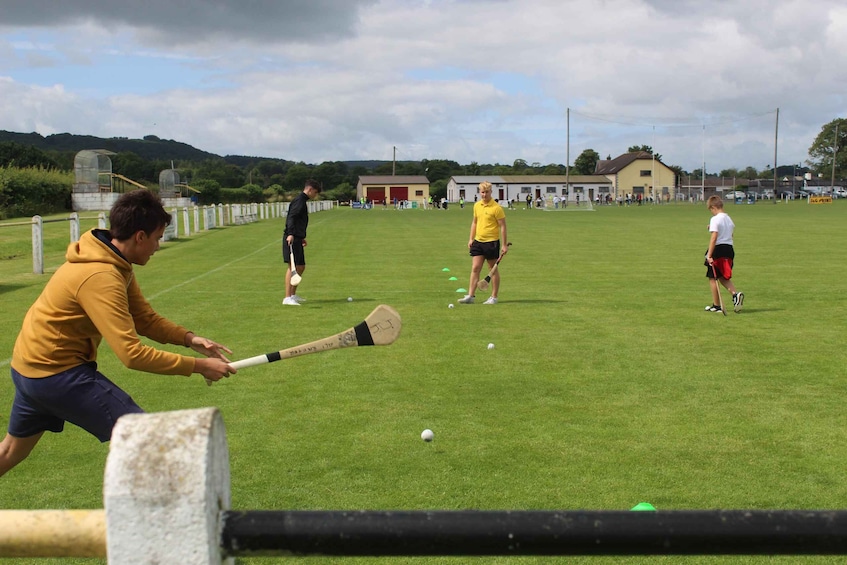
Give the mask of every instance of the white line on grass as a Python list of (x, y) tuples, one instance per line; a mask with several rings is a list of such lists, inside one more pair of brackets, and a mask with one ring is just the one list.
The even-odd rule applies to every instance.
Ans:
[[(251, 253), (234, 260), (228, 263), (211, 270), (159, 292), (149, 297), (148, 300), (152, 300), (174, 290), (191, 283), (208, 275), (226, 268), (253, 255), (263, 251), (272, 245), (281, 245), (281, 237), (280, 239), (270, 243), (263, 247), (258, 249)], [(0, 361), (0, 367), (4, 367), (10, 364), (11, 358)], [(317, 225), (323, 223), (323, 221), (318, 221), (312, 225)]]
[(239, 262), (265, 250), (272, 245), (281, 245), (281, 237), (280, 240), (270, 243), (265, 246), (258, 249), (253, 252), (238, 258), (230, 262), (220, 266), (170, 287), (150, 296), (147, 300), (151, 301), (165, 294), (194, 282), (209, 275), (229, 267)]

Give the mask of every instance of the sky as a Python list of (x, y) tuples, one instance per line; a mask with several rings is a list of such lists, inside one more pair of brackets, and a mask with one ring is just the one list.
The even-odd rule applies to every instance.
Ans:
[(451, 159), (461, 164), (566, 163), (591, 148), (603, 159), (620, 155), (633, 145), (651, 145), (666, 164), (710, 172), (752, 166), (761, 171), (776, 164), (806, 164), (809, 148), (825, 124), (847, 116), (847, 4), (839, 0), (147, 0), (0, 0), (0, 130), (47, 135), (58, 133), (137, 138), (152, 134), (221, 155), (249, 155), (317, 164), (326, 161)]

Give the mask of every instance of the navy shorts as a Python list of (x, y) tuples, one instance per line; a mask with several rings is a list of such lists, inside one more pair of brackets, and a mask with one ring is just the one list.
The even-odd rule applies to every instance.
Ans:
[(290, 264), (290, 247), (294, 254), (294, 265), (306, 266), (304, 247), (301, 238), (297, 238), (295, 237), (291, 246), (288, 245), (287, 241), (283, 237), (282, 248), (283, 259), (286, 264)]
[(97, 370), (96, 363), (90, 362), (46, 378), (27, 378), (12, 368), (11, 373), (16, 392), (9, 420), (8, 434), (21, 438), (29, 437), (45, 431), (61, 432), (66, 421), (81, 427), (103, 442), (109, 441), (115, 423), (123, 414), (144, 412), (131, 397)]
[(499, 258), (500, 252), (500, 241), (498, 240), (487, 242), (480, 242), (474, 239), (469, 252), (471, 256), (482, 256), (486, 259), (490, 260)]

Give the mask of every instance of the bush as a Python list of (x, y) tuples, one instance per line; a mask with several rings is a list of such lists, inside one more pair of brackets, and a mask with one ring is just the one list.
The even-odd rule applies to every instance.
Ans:
[(198, 203), (207, 205), (216, 204), (221, 202), (221, 186), (216, 180), (208, 179), (202, 179), (192, 183), (192, 187), (200, 191), (197, 195)]
[(262, 187), (256, 184), (247, 184), (243, 186), (240, 189), (246, 191), (250, 199), (249, 202), (253, 202), (257, 203), (264, 202), (265, 198), (264, 196)]
[(24, 217), (38, 214), (45, 215), (68, 211), (72, 208), (71, 194), (74, 180), (73, 172), (64, 172), (36, 167), (27, 168), (5, 167), (0, 167), (0, 217)]

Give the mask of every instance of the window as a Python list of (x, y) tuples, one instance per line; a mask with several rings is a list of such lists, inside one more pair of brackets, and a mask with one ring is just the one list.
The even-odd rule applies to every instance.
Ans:
[(416, 190), (415, 193), (416, 196), (423, 196), (423, 190)]
[(522, 195), (523, 194), (531, 194), (531, 187), (521, 187), (520, 191)]
[(640, 176), (643, 177), (648, 177), (652, 176), (651, 174), (651, 170), (641, 170), (640, 172)]
[(546, 193), (549, 194), (555, 194), (556, 192), (556, 187), (552, 187), (548, 186), (546, 189)]

